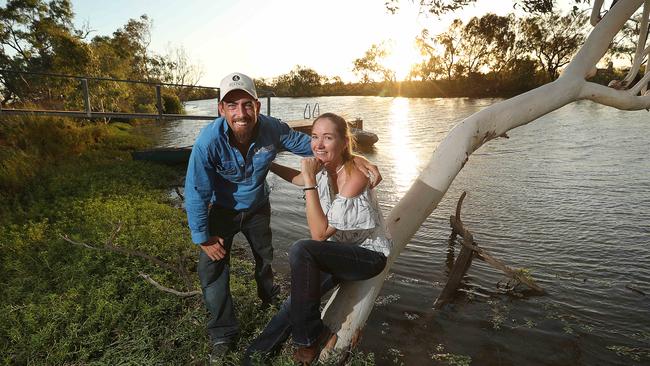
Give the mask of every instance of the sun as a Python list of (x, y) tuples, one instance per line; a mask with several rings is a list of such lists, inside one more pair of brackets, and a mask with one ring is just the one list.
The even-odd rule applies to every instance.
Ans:
[(392, 31), (386, 43), (385, 42), (387, 54), (383, 60), (381, 65), (395, 72), (396, 81), (402, 81), (408, 76), (411, 71), (412, 67), (420, 62), (422, 58), (416, 44), (416, 38), (420, 33), (423, 27), (419, 6), (413, 5), (406, 7), (402, 7), (399, 13), (394, 15), (391, 26)]
[(405, 37), (398, 40), (393, 39), (389, 40), (387, 49), (388, 53), (383, 62), (383, 66), (395, 72), (396, 81), (403, 81), (409, 74), (413, 66), (419, 62), (420, 55), (417, 49), (415, 41), (415, 35), (414, 37), (409, 39)]

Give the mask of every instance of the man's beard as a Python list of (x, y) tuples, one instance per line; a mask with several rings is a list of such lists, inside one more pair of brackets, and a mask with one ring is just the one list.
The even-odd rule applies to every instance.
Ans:
[(238, 143), (244, 144), (250, 142), (250, 140), (252, 136), (252, 130), (240, 131), (231, 130), (235, 139)]
[[(238, 129), (232, 128), (231, 131), (236, 141), (241, 144), (246, 144), (250, 142), (254, 129), (255, 128)], [(248, 123), (249, 125), (253, 122), (247, 119), (238, 119), (233, 121), (233, 124), (235, 124), (239, 121), (244, 121)]]

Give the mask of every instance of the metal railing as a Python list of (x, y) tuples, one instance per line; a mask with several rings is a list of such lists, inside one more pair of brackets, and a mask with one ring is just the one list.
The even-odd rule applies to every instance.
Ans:
[(305, 106), (305, 110), (304, 108), (303, 115), (304, 119), (308, 119), (315, 118), (319, 115), (320, 115), (320, 109), (319, 104), (320, 103), (316, 102), (312, 110), (309, 103), (308, 102)]
[[(43, 77), (49, 77), (79, 80), (84, 106), (84, 110), (77, 110), (73, 111), (67, 110), (27, 109), (23, 109), (3, 108), (0, 103), (0, 115), (5, 114), (22, 114), (64, 116), (76, 118), (94, 118), (151, 119), (163, 120), (174, 119), (201, 120), (212, 120), (218, 117), (219, 113), (215, 116), (176, 114), (166, 114), (163, 109), (162, 92), (162, 87), (175, 87), (201, 89), (211, 89), (217, 91), (217, 100), (220, 100), (220, 91), (218, 87), (192, 85), (145, 81), (118, 79), (99, 77), (79, 76), (50, 73), (20, 71), (4, 69), (0, 69), (0, 73), (12, 73), (24, 75), (33, 75)], [(105, 81), (135, 84), (143, 84), (155, 87), (156, 99), (156, 113), (109, 112), (92, 110), (91, 95), (89, 91), (88, 80), (97, 81)], [(271, 109), (271, 97), (275, 96), (274, 92), (266, 91), (260, 91), (259, 95), (267, 98), (267, 114), (270, 115)]]

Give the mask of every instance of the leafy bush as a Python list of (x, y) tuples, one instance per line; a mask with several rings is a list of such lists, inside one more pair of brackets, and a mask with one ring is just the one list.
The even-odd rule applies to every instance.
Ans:
[(184, 113), (184, 108), (182, 103), (177, 95), (169, 93), (163, 93), (162, 96), (163, 108), (163, 112), (167, 114), (180, 114)]

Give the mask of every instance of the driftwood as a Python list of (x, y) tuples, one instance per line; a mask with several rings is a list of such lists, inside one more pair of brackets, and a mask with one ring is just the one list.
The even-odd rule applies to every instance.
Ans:
[(464, 191), (458, 201), (455, 215), (450, 216), (450, 225), (452, 228), (452, 240), (457, 234), (462, 237), (462, 248), (450, 272), (449, 278), (441, 293), (436, 300), (434, 304), (434, 309), (439, 309), (445, 304), (452, 300), (465, 274), (471, 265), (473, 256), (487, 263), (493, 267), (503, 272), (508, 277), (525, 284), (537, 293), (543, 294), (544, 290), (540, 287), (532, 280), (519, 271), (510, 268), (481, 248), (477, 246), (470, 231), (463, 224), (461, 218), (461, 209), (463, 201), (467, 194)]
[[(59, 235), (63, 240), (71, 244), (82, 247), (87, 249), (108, 251), (125, 255), (138, 257), (146, 260), (158, 266), (178, 274), (188, 288), (191, 289), (193, 285), (192, 281), (184, 265), (186, 258), (179, 254), (178, 265), (173, 265), (158, 257), (139, 251), (120, 247), (113, 244), (114, 241), (122, 227), (122, 223), (119, 222), (108, 238), (102, 245), (93, 245), (82, 242), (73, 241), (68, 235)], [(189, 297), (203, 294), (200, 290), (192, 290), (185, 292), (166, 287), (153, 280), (149, 275), (140, 272), (139, 275), (159, 290), (182, 297)]]

